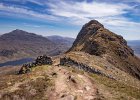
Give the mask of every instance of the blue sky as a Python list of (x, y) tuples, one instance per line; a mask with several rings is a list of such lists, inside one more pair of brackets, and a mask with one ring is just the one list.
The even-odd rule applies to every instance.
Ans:
[(83, 25), (92, 19), (95, 19), (102, 23), (105, 27), (114, 32), (118, 34), (123, 36), (125, 39), (130, 40), (136, 40), (140, 39), (140, 0), (0, 0), (0, 34), (6, 33), (11, 31), (15, 29), (19, 29), (45, 36), (52, 35), (58, 35), (70, 37), (76, 37), (82, 26)]

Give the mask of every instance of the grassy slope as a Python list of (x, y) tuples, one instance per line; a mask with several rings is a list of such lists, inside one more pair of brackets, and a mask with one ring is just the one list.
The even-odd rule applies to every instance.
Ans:
[[(59, 90), (63, 89), (68, 92), (64, 92), (65, 93), (69, 92), (74, 95), (74, 99), (77, 100), (84, 100), (78, 95), (81, 95), (82, 93), (78, 94), (78, 93), (73, 91), (78, 91), (78, 89), (83, 89), (83, 94), (84, 92), (83, 97), (88, 94), (92, 93), (91, 90), (89, 92), (84, 90), (82, 86), (89, 84), (88, 85), (92, 87), (93, 86), (92, 90), (95, 91), (96, 100), (139, 100), (140, 98), (140, 89), (137, 88), (129, 85), (130, 84), (125, 84), (121, 82), (115, 80), (109, 79), (105, 77), (94, 74), (89, 74), (82, 71), (80, 71), (76, 69), (66, 67), (48, 66), (39, 66), (37, 67), (32, 69), (32, 72), (27, 74), (21, 75), (7, 75), (1, 78), (0, 83), (0, 90), (1, 100), (15, 99), (15, 98), (19, 99), (36, 100), (40, 99), (41, 100), (48, 100), (46, 99), (52, 100), (56, 100), (59, 98), (56, 96), (63, 95), (63, 92), (60, 91)], [(74, 76), (73, 79), (77, 82), (75, 83), (71, 83), (73, 82), (67, 80), (67, 77), (69, 77), (69, 75)], [(59, 95), (54, 96), (56, 90), (57, 90)], [(56, 76), (52, 76), (53, 73), (56, 73)], [(57, 84), (57, 87), (54, 86)], [(61, 88), (61, 89), (58, 88), (62, 87)]]
[[(109, 96), (108, 99), (110, 98), (110, 100), (112, 99), (112, 100), (116, 99), (114, 100), (130, 100), (135, 99), (139, 100), (140, 98), (140, 89), (139, 89), (135, 87), (133, 87), (127, 84), (127, 85), (117, 81), (110, 79), (108, 79), (108, 78), (93, 74), (91, 75), (93, 79), (94, 77), (94, 81), (95, 79), (97, 83), (99, 87), (99, 88), (104, 89), (106, 90), (101, 90), (105, 92), (107, 89), (110, 93), (110, 94), (114, 95), (112, 97), (108, 95)], [(105, 95), (107, 93), (104, 93), (104, 94)]]

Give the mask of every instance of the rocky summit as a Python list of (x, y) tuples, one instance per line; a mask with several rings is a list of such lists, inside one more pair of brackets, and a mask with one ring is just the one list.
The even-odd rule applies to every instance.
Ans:
[(102, 24), (95, 20), (91, 20), (91, 21), (84, 25), (78, 35), (77, 38), (73, 44), (73, 45), (68, 52), (77, 51), (79, 51), (87, 53), (91, 55), (99, 56), (105, 59), (111, 64), (116, 67), (130, 74), (139, 79), (140, 79), (140, 61), (134, 54), (133, 50), (128, 46), (126, 41), (123, 37), (112, 32), (105, 28), (104, 27)]

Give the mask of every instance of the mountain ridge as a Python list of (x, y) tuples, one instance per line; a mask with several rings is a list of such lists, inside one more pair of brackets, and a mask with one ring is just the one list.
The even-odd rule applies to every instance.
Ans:
[(102, 24), (95, 20), (91, 20), (91, 21), (84, 25), (78, 35), (76, 40), (74, 41), (73, 45), (68, 51), (68, 53), (73, 51), (77, 52), (78, 51), (87, 53), (91, 55), (99, 56), (105, 59), (113, 65), (118, 68), (126, 72), (139, 79), (140, 79), (140, 59), (138, 58), (134, 55), (134, 51), (128, 46), (126, 40), (123, 39), (123, 37), (112, 32), (105, 28), (104, 27)]

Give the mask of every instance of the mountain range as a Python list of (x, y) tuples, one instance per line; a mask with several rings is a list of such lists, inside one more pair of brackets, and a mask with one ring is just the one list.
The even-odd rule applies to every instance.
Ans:
[[(54, 36), (45, 37), (24, 31), (22, 30), (17, 29), (13, 31), (2, 35), (0, 37), (0, 63), (8, 61), (21, 59), (26, 58), (34, 58), (40, 55), (46, 54), (49, 55), (57, 55), (62, 53), (66, 51), (70, 48), (71, 45), (74, 40), (73, 38), (69, 38)], [(60, 42), (61, 39), (62, 42)], [(59, 42), (59, 45), (58, 43)]]
[[(5, 100), (140, 100), (140, 59), (135, 55), (133, 50), (129, 47), (127, 41), (121, 36), (105, 28), (101, 23), (96, 20), (91, 20), (83, 26), (79, 33), (78, 33), (77, 37), (72, 45), (66, 52), (61, 54), (57, 56), (46, 56), (48, 55), (39, 56), (32, 62), (25, 64), (22, 66), (16, 67), (11, 69), (6, 67), (6, 68), (2, 67), (2, 70), (6, 72), (0, 73), (1, 78), (0, 83), (0, 99)], [(52, 37), (47, 37), (47, 39), (48, 43), (53, 43), (50, 41), (57, 41), (61, 40), (57, 35)], [(58, 43), (54, 43), (53, 42), (54, 46), (59, 45)], [(60, 42), (61, 45), (68, 42), (61, 43)], [(28, 41), (33, 41), (29, 39)]]
[[(30, 57), (34, 58), (40, 55), (44, 54), (53, 55), (57, 55), (61, 53), (63, 53), (69, 49), (72, 45), (75, 39), (74, 38), (66, 37), (59, 36), (55, 35), (45, 37), (24, 31), (22, 30), (17, 29), (8, 33), (1, 35), (0, 40), (1, 47), (0, 48), (0, 62), (2, 63), (8, 61), (17, 60), (26, 58)], [(128, 45), (134, 50), (136, 55), (139, 56), (140, 54), (140, 41), (138, 40), (130, 40), (132, 41), (128, 41)], [(53, 46), (50, 46), (51, 45)]]

